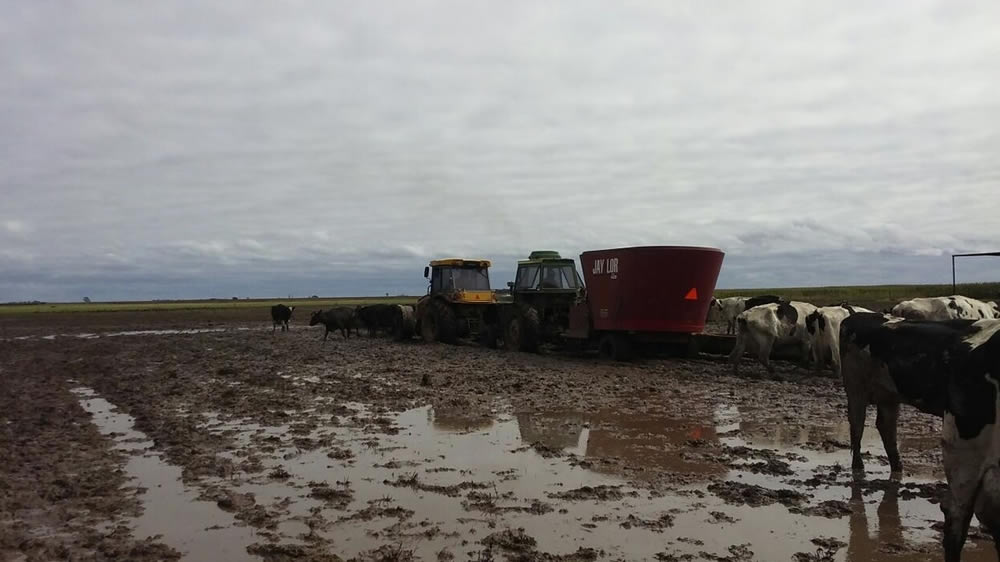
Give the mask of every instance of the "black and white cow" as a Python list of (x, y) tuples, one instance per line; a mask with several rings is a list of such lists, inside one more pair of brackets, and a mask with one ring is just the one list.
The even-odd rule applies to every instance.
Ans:
[(282, 331), (286, 331), (289, 329), (288, 324), (295, 306), (288, 307), (282, 304), (278, 304), (271, 307), (272, 327), (272, 333), (276, 331), (277, 326), (281, 326)]
[(877, 426), (894, 472), (902, 470), (896, 440), (896, 423), (901, 402), (910, 404), (927, 413), (943, 417), (942, 449), (948, 492), (942, 502), (945, 524), (943, 539), (946, 561), (959, 561), (973, 513), (997, 537), (1000, 532), (1000, 430), (997, 426), (997, 415), (1000, 408), (1000, 320), (900, 321), (877, 314), (856, 314), (844, 320), (841, 326), (841, 346), (844, 382), (848, 400), (848, 414), (851, 427), (852, 468), (863, 469), (860, 448), (867, 405), (874, 403), (878, 408)]
[(726, 334), (735, 334), (735, 318), (745, 310), (745, 303), (749, 298), (738, 296), (719, 299), (715, 298), (712, 299), (709, 311), (709, 321), (716, 322), (725, 322), (727, 327)]
[(866, 308), (852, 306), (846, 303), (841, 303), (840, 305), (820, 307), (806, 317), (806, 328), (810, 338), (810, 346), (815, 367), (818, 372), (825, 364), (829, 358), (834, 374), (838, 376), (841, 374), (840, 363), (839, 334), (842, 321), (849, 316), (859, 312), (872, 312)]
[(743, 303), (744, 307), (744, 311), (763, 305), (781, 302), (783, 298), (773, 295), (762, 295), (749, 298)]
[(774, 372), (770, 361), (770, 355), (775, 343), (794, 343), (800, 347), (803, 363), (808, 360), (810, 339), (805, 325), (806, 317), (817, 309), (810, 303), (792, 301), (767, 304), (750, 308), (742, 313), (737, 318), (736, 342), (729, 359), (733, 367), (733, 374), (738, 375), (739, 364), (745, 351), (755, 352), (759, 361), (769, 372)]
[(971, 319), (1000, 319), (1000, 311), (994, 301), (986, 302), (969, 297), (956, 296), (956, 298), (964, 299), (966, 308)]
[(928, 320), (939, 321), (957, 319), (968, 319), (975, 320), (1000, 318), (994, 304), (989, 303), (961, 295), (953, 295), (945, 297), (935, 297), (917, 298), (900, 302), (891, 309), (891, 313), (896, 316), (912, 320)]

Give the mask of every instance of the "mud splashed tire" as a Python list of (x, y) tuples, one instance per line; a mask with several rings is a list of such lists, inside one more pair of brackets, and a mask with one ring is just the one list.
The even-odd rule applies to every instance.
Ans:
[(539, 344), (540, 328), (540, 323), (537, 311), (529, 306), (519, 307), (516, 314), (508, 321), (504, 335), (505, 348), (510, 351), (537, 352)]
[(432, 323), (435, 334), (435, 340), (442, 343), (453, 344), (457, 342), (457, 323), (454, 312), (447, 303), (439, 300), (432, 303), (429, 316), (433, 321)]

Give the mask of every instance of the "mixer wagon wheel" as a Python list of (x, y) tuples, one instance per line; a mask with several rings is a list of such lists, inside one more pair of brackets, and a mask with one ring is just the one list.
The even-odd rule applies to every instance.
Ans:
[(526, 305), (521, 305), (507, 323), (504, 335), (505, 348), (512, 351), (537, 352), (540, 338), (540, 320), (537, 312), (533, 307)]
[(627, 361), (631, 359), (633, 355), (633, 351), (632, 344), (626, 335), (614, 333), (607, 333), (599, 340), (599, 352), (603, 357), (619, 361)]

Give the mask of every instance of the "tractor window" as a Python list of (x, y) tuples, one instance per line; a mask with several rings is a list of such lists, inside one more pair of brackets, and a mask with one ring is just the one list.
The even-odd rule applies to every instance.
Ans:
[(562, 280), (565, 288), (578, 288), (582, 287), (582, 283), (580, 282), (579, 277), (573, 265), (565, 265), (560, 267)]
[(432, 292), (436, 293), (442, 291), (444, 286), (443, 277), (443, 270), (439, 268), (435, 267), (433, 270), (431, 282)]
[(528, 289), (534, 289), (537, 281), (539, 270), (539, 266), (535, 265), (523, 266), (518, 271), (516, 286), (517, 288)]
[(543, 275), (538, 288), (563, 289), (570, 289), (579, 288), (581, 285), (576, 274), (575, 269), (572, 265), (553, 265), (544, 267)]
[(468, 268), (451, 268), (443, 271), (444, 290), (490, 290), (488, 274), (488, 270), (484, 269)]

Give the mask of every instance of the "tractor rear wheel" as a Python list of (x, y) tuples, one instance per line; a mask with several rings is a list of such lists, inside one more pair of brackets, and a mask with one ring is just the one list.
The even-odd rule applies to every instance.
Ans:
[(508, 322), (504, 335), (505, 348), (512, 351), (537, 352), (540, 338), (540, 323), (538, 313), (532, 306), (519, 306), (517, 311)]

